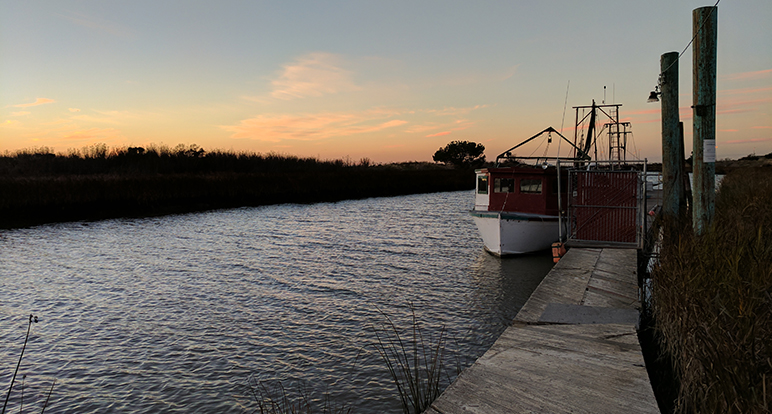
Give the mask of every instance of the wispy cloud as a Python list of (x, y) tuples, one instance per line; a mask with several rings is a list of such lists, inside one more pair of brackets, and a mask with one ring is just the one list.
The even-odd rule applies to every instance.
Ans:
[(77, 25), (101, 32), (110, 34), (114, 36), (125, 38), (130, 38), (134, 36), (133, 31), (122, 25), (106, 19), (81, 13), (70, 12), (66, 14), (58, 14), (62, 17)]
[(639, 115), (643, 115), (660, 114), (662, 110), (658, 107), (655, 109), (650, 109), (634, 111), (629, 111), (625, 112), (625, 115), (632, 116)]
[(755, 112), (759, 110), (761, 106), (772, 102), (772, 97), (767, 98), (738, 100), (739, 99), (719, 99), (716, 110), (717, 114), (729, 114), (736, 113)]
[(71, 118), (60, 118), (45, 122), (37, 123), (33, 125), (25, 125), (21, 123), (13, 124), (7, 126), (15, 129), (19, 138), (28, 140), (31, 142), (66, 142), (70, 145), (87, 145), (95, 142), (114, 143), (120, 142), (124, 138), (120, 130), (113, 128), (99, 128), (88, 125), (84, 125)]
[(20, 111), (18, 112), (11, 112), (11, 116), (23, 116), (28, 115), (32, 112), (24, 111)]
[(724, 144), (745, 144), (750, 143), (767, 142), (772, 141), (772, 138), (759, 138), (755, 139), (733, 140), (725, 141)]
[(727, 89), (719, 91), (718, 92), (719, 95), (740, 95), (760, 93), (767, 92), (772, 92), (772, 87), (765, 87), (761, 88), (749, 88), (731, 89)]
[(70, 112), (77, 113), (79, 114), (71, 116), (71, 119), (84, 122), (108, 124), (123, 124), (135, 122), (141, 119), (150, 117), (156, 115), (150, 112), (142, 113), (128, 111), (108, 110), (90, 110), (86, 113), (78, 113), (82, 111), (78, 110), (74, 111), (70, 108)]
[[(463, 107), (459, 108), (453, 107), (447, 107), (440, 109), (433, 109), (418, 111), (418, 112), (432, 115), (441, 119), (440, 120), (430, 119), (410, 126), (405, 132), (408, 133), (424, 133), (432, 131), (440, 131), (423, 136), (429, 138), (448, 135), (456, 131), (460, 131), (472, 127), (476, 123), (466, 118), (471, 112), (488, 107), (488, 105), (477, 105), (470, 107)], [(450, 120), (441, 118), (451, 118)]]
[(480, 68), (469, 70), (453, 70), (453, 68), (447, 68), (439, 73), (434, 74), (430, 77), (425, 79), (421, 79), (419, 83), (413, 86), (422, 89), (440, 87), (453, 87), (466, 86), (478, 84), (487, 84), (503, 82), (515, 76), (520, 65), (509, 66), (511, 67), (487, 69), (489, 68)]
[(41, 105), (55, 102), (55, 100), (46, 98), (37, 98), (35, 102), (30, 103), (11, 105), (14, 107), (29, 107)]
[(446, 127), (446, 124), (428, 123), (421, 124), (412, 124), (404, 131), (411, 134), (415, 133), (425, 133), (431, 131), (435, 131)]
[(755, 71), (731, 74), (726, 76), (726, 80), (752, 80), (761, 79), (767, 77), (772, 76), (772, 69), (765, 70)]
[(468, 114), (476, 110), (481, 109), (488, 107), (488, 105), (477, 105), (470, 107), (463, 107), (459, 108), (453, 107), (446, 107), (442, 109), (431, 110), (427, 110), (426, 112), (441, 116), (463, 116)]
[(83, 130), (77, 130), (63, 136), (63, 139), (70, 141), (110, 141), (120, 137), (121, 136), (119, 131), (113, 128), (91, 128)]
[(353, 112), (330, 112), (298, 115), (288, 114), (275, 114), (261, 115), (240, 121), (238, 125), (222, 126), (224, 130), (232, 132), (231, 138), (243, 138), (263, 141), (276, 142), (288, 140), (310, 141), (336, 137), (375, 132), (403, 125), (409, 122), (403, 119), (389, 119), (389, 115), (376, 110), (375, 111)]
[(69, 111), (74, 113), (75, 112), (80, 112), (81, 110), (77, 108), (69, 108)]
[(337, 55), (321, 52), (314, 52), (301, 57), (294, 62), (284, 66), (282, 74), (276, 79), (272, 81), (273, 90), (270, 95), (275, 98), (286, 100), (301, 98), (315, 97), (347, 91), (356, 91), (361, 89), (352, 81), (352, 73), (342, 67), (342, 59)]
[(366, 110), (346, 111), (326, 111), (298, 113), (274, 113), (262, 114), (242, 120), (234, 125), (220, 125), (221, 128), (232, 133), (230, 138), (249, 139), (278, 143), (284, 141), (319, 141), (330, 138), (381, 132), (387, 130), (392, 134), (398, 133), (407, 135), (418, 134), (425, 138), (438, 137), (469, 128), (476, 124), (467, 117), (471, 113), (489, 106), (481, 104), (468, 107), (452, 107), (421, 109), (389, 108), (377, 107)]
[(772, 129), (772, 126), (752, 126), (754, 127), (750, 127), (753, 129)]
[(500, 80), (506, 80), (510, 78), (515, 75), (516, 72), (520, 65), (519, 64), (509, 68), (501, 77)]
[[(716, 115), (725, 115), (756, 112), (762, 107), (772, 102), (772, 97), (768, 97), (756, 99), (741, 99), (725, 96), (744, 95), (759, 92), (772, 91), (772, 88), (763, 88), (759, 89), (742, 89), (721, 91), (716, 107)], [(633, 123), (638, 124), (660, 122), (661, 109), (657, 109), (636, 111), (625, 113), (628, 115), (632, 115)], [(693, 109), (689, 106), (684, 106), (679, 108), (679, 116), (682, 121), (693, 119)], [(637, 119), (647, 115), (653, 117), (644, 119)]]

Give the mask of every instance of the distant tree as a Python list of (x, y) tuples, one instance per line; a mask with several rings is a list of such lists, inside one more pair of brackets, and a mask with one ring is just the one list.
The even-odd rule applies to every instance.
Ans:
[(433, 156), (433, 161), (443, 163), (447, 165), (450, 164), (460, 168), (481, 166), (485, 161), (485, 157), (483, 153), (485, 149), (484, 145), (473, 142), (465, 141), (452, 141), (444, 147), (437, 150)]
[(128, 147), (127, 150), (127, 154), (131, 156), (141, 155), (145, 152), (145, 148), (141, 147)]

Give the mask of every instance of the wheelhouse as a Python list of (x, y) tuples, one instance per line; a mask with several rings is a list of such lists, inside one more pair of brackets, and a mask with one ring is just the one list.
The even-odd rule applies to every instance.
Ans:
[(558, 191), (562, 192), (561, 202), (565, 205), (567, 186), (567, 173), (561, 173), (562, 182), (559, 187), (556, 167), (550, 166), (546, 168), (519, 166), (517, 167), (491, 168), (476, 170), (476, 188), (475, 211), (496, 211), (525, 213), (554, 216), (558, 216)]

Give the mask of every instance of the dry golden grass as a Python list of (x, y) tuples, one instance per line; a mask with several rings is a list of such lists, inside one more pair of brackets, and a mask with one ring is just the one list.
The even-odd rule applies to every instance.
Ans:
[(676, 236), (674, 242), (663, 246), (660, 264), (653, 274), (654, 283), (652, 304), (663, 347), (672, 358), (681, 387), (676, 412), (743, 413), (769, 413), (772, 406), (772, 167), (733, 171), (725, 178), (717, 195), (715, 220), (705, 235), (695, 236), (689, 228), (669, 228)]

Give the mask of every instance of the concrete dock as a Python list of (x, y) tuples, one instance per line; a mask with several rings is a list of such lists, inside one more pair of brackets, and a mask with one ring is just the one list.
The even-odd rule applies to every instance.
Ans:
[(517, 315), (514, 322), (484, 355), (462, 373), (427, 410), (425, 414), (572, 413), (659, 413), (642, 355), (636, 331), (639, 309), (635, 249), (584, 249), (574, 248), (569, 251), (544, 279)]

